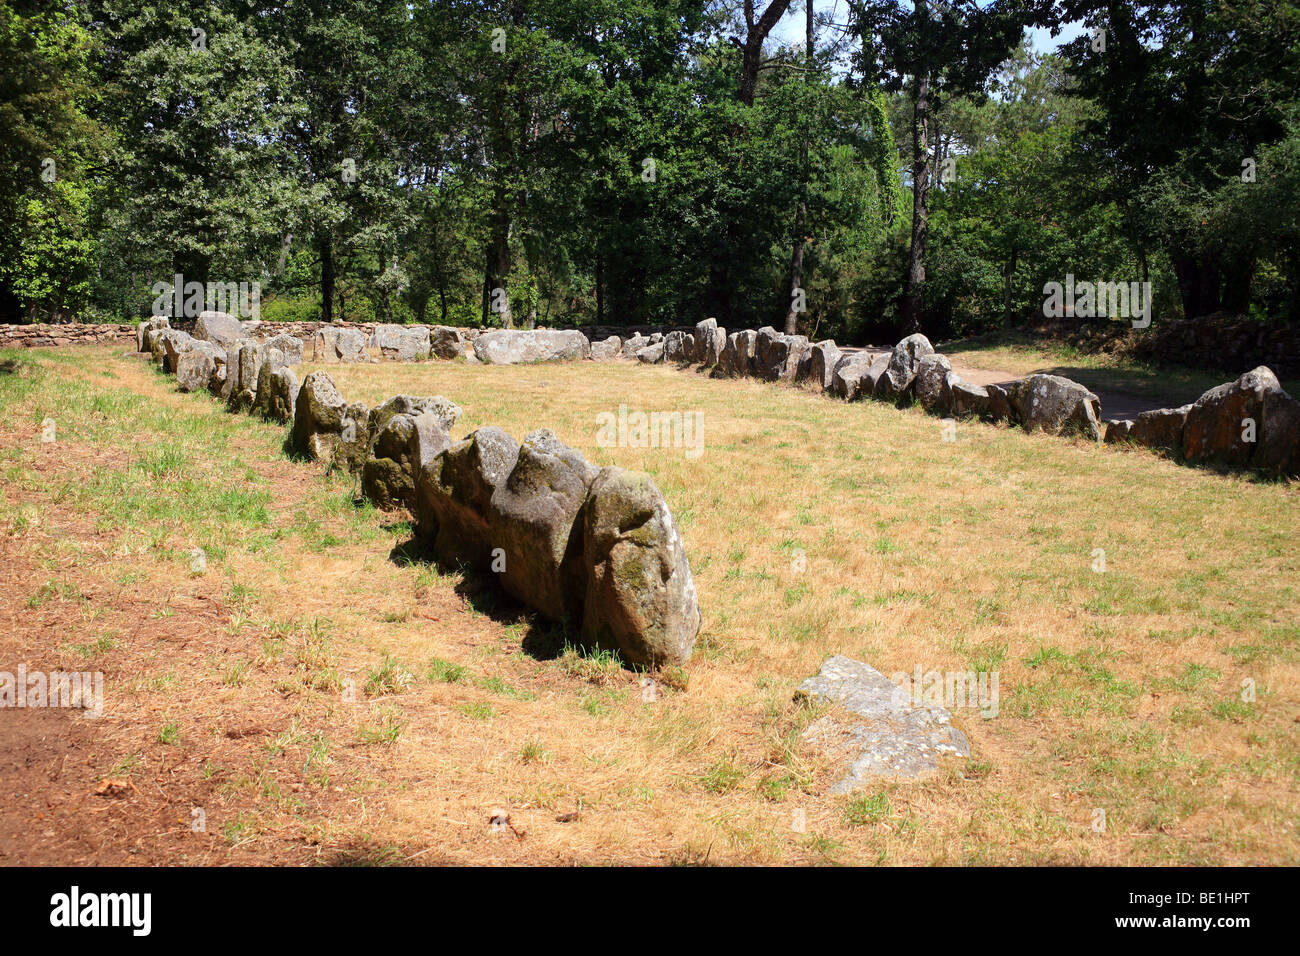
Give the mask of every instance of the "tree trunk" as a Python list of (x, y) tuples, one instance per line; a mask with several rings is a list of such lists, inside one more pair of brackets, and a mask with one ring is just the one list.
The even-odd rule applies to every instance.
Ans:
[(319, 231), (316, 238), (321, 265), (320, 289), (322, 302), (321, 307), (321, 321), (327, 323), (334, 321), (335, 271), (332, 242), (332, 238), (328, 231)]
[(924, 74), (916, 78), (913, 123), (913, 212), (907, 276), (902, 303), (902, 331), (905, 336), (921, 331), (921, 289), (925, 279), (925, 253), (928, 231), (929, 166), (927, 153), (930, 118), (929, 109), (929, 76)]

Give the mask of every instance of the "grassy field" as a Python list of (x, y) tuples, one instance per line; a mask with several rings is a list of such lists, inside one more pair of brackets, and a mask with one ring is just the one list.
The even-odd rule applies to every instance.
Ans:
[[(118, 346), (0, 353), (0, 665), (104, 671), (108, 720), (21, 713), (70, 757), (0, 803), (0, 838), (12, 833), (9, 862), (462, 863), (1298, 864), (1300, 488), (1179, 466), (1150, 453), (962, 422), (948, 443), (936, 418), (869, 402), (849, 405), (793, 389), (626, 363), (508, 367), (443, 363), (329, 367), (344, 396), (372, 404), (397, 393), (446, 395), (465, 409), (458, 434), (492, 423), (516, 436), (546, 426), (593, 461), (650, 471), (677, 517), (698, 587), (705, 624), (685, 679), (652, 695), (614, 660), (553, 649), (563, 640), (492, 592), (413, 557), (407, 522), (355, 502), (356, 481), (283, 456), (285, 429), (226, 412), (212, 397), (176, 393), (173, 382)], [(929, 780), (828, 797), (837, 769), (799, 742), (817, 711), (792, 699), (796, 686), (838, 652), (884, 671), (997, 670), (1002, 694), (998, 717), (956, 712), (973, 752)], [(702, 412), (705, 450), (599, 448), (596, 417), (622, 403), (633, 410)], [(104, 777), (123, 784), (119, 797), (93, 794)], [(57, 441), (40, 441), (45, 417), (56, 419)], [(511, 826), (488, 827), (499, 807)]]

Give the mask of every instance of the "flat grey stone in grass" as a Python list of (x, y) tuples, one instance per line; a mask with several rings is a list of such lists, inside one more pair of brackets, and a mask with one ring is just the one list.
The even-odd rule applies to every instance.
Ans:
[(664, 361), (664, 344), (660, 342), (645, 347), (638, 350), (635, 354), (637, 361), (648, 364), (655, 364)]
[(943, 707), (914, 704), (910, 694), (871, 666), (838, 654), (826, 661), (817, 675), (803, 682), (796, 694), (800, 697), (839, 705), (844, 714), (833, 713), (814, 722), (803, 734), (803, 739), (830, 752), (846, 754), (847, 775), (830, 788), (832, 794), (843, 794), (881, 779), (915, 779), (938, 770), (940, 758), (947, 756), (970, 756), (970, 745), (964, 734), (951, 725), (951, 714)]
[(623, 341), (617, 336), (612, 335), (601, 341), (591, 343), (591, 359), (601, 362), (613, 360), (619, 356)]
[(546, 329), (520, 330), (511, 329), (486, 332), (476, 338), (473, 344), (473, 350), (480, 361), (487, 364), (528, 364), (538, 362), (580, 360), (590, 356), (590, 344), (584, 334), (575, 330), (550, 330)]
[(269, 348), (279, 349), (284, 358), (284, 364), (292, 366), (303, 363), (305, 343), (302, 339), (285, 333), (281, 333), (267, 340), (264, 344)]

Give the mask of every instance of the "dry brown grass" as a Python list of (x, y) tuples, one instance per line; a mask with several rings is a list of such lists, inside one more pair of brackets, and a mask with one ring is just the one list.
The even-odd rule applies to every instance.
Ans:
[[(136, 593), (236, 592), (241, 623), (216, 643), (249, 663), (240, 682), (184, 674), (184, 700), (147, 684), (162, 662), (135, 658), (129, 629), (113, 651), (144, 685), (121, 701), (118, 750), (150, 749), (160, 706), (180, 723), (181, 748), (211, 747), (205, 723), (266, 722), (290, 743), (264, 759), (278, 786), (231, 784), (226, 817), (244, 820), (225, 852), (234, 861), (285, 858), (283, 846), (308, 846), (316, 858), (375, 862), (1080, 863), (1297, 863), (1297, 488), (1179, 467), (1156, 456), (964, 422), (947, 444), (936, 419), (871, 403), (847, 405), (793, 389), (620, 363), (499, 368), (446, 363), (328, 368), (346, 397), (373, 403), (397, 393), (444, 394), (466, 409), (458, 432), (493, 423), (516, 436), (545, 425), (592, 460), (651, 472), (680, 522), (706, 619), (686, 687), (645, 701), (636, 675), (576, 658), (547, 659), (525, 651), (546, 643), (532, 619), (454, 574), (389, 557), (408, 529), (369, 509), (348, 506), (349, 483), (279, 456), (283, 430), (226, 413), (205, 396), (176, 396), (167, 380), (106, 348), (20, 356), (71, 375), (89, 393), (135, 392), (193, 427), (181, 436), (135, 435), (134, 442), (180, 443), (193, 471), (218, 483), (238, 456), (267, 496), (268, 519), (225, 534), (204, 578), (178, 577), (176, 552), (204, 533), (201, 504), (101, 523), (102, 555), (66, 564), (69, 580), (141, 574)], [(791, 700), (794, 688), (834, 652), (857, 657), (884, 671), (994, 669), (1000, 672), (1001, 712), (994, 720), (958, 712), (975, 757), (923, 783), (877, 787), (868, 810), (825, 794), (835, 770), (797, 743), (811, 713)], [(15, 453), (1, 463), (4, 528), (27, 507), (78, 515), (96, 503), (50, 495), (50, 473), (34, 482), (40, 417), (66, 386), (53, 374), (22, 395), (0, 387)], [(623, 402), (633, 409), (702, 411), (706, 450), (694, 461), (678, 449), (598, 448), (596, 415)], [(65, 439), (89, 456), (131, 413), (106, 408), (102, 427)], [(21, 529), (14, 535), (40, 561), (83, 545)], [(328, 619), (328, 659), (311, 652), (310, 620)], [(315, 734), (329, 741), (327, 769), (306, 763)], [(514, 830), (490, 831), (492, 809), (507, 809)], [(1242, 679), (1254, 679), (1258, 701), (1238, 702)], [(121, 541), (140, 541), (145, 553), (114, 557)], [(1107, 833), (1091, 831), (1094, 808), (1107, 811)], [(1091, 572), (1096, 547), (1106, 549), (1107, 573)], [(331, 686), (331, 675), (355, 688), (355, 703)], [(261, 653), (280, 634), (281, 658)]]

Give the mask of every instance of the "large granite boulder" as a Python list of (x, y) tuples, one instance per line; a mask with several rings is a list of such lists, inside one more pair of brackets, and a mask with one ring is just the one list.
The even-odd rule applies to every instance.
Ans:
[(1183, 454), (1186, 461), (1214, 463), (1240, 467), (1255, 464), (1254, 457), (1263, 449), (1263, 466), (1275, 470), (1294, 457), (1294, 447), (1288, 448), (1288, 436), (1297, 437), (1290, 423), (1294, 412), (1293, 400), (1282, 388), (1274, 373), (1266, 366), (1259, 366), (1234, 380), (1207, 391), (1189, 408), (1183, 432)]
[(755, 374), (766, 381), (792, 383), (797, 379), (801, 366), (812, 347), (806, 336), (778, 333), (765, 327), (759, 331), (756, 343)]
[(693, 336), (693, 348), (691, 360), (706, 367), (716, 367), (727, 344), (727, 334), (725, 329), (719, 328), (715, 318), (708, 318), (696, 324)]
[(1265, 396), (1264, 417), (1259, 436), (1259, 445), (1252, 460), (1252, 466), (1273, 474), (1293, 476), (1300, 475), (1300, 402), (1279, 388), (1278, 392), (1270, 392)]
[(610, 361), (620, 356), (622, 345), (622, 339), (614, 334), (601, 341), (591, 343), (591, 356), (592, 360), (601, 362)]
[(375, 433), (384, 427), (390, 419), (397, 415), (405, 415), (412, 418), (424, 414), (434, 414), (443, 429), (450, 432), (464, 412), (458, 405), (442, 396), (413, 396), (404, 394), (392, 397), (371, 410), (369, 418), (370, 426)]
[(832, 387), (834, 373), (842, 355), (840, 350), (833, 341), (828, 339), (814, 344), (810, 350), (810, 369), (808, 378), (814, 391), (827, 391)]
[(216, 386), (218, 389), (225, 375), (226, 365), (226, 353), (222, 348), (208, 341), (190, 340), (186, 349), (178, 354), (175, 361), (178, 387), (184, 392), (208, 390)]
[(218, 311), (203, 311), (198, 315), (193, 334), (194, 338), (216, 344), (224, 350), (229, 350), (237, 341), (248, 336), (249, 328), (232, 314)]
[(884, 372), (874, 386), (873, 397), (885, 401), (903, 402), (911, 393), (920, 363), (925, 356), (934, 354), (934, 349), (928, 339), (923, 335), (916, 333), (903, 338), (894, 348)]
[(348, 416), (348, 404), (336, 387), (330, 376), (325, 371), (315, 371), (306, 376), (299, 391), (295, 405), (291, 443), (295, 450), (309, 459), (332, 463)]
[(407, 326), (392, 324), (378, 324), (375, 328), (371, 338), (371, 345), (379, 350), (382, 358), (386, 360), (408, 362), (427, 360), (431, 352), (431, 335), (428, 327), (419, 325)]
[(535, 329), (531, 330), (494, 330), (478, 336), (473, 343), (473, 350), (480, 361), (489, 364), (526, 364), (539, 362), (576, 360), (590, 357), (590, 344), (584, 334), (575, 330), (557, 330)]
[(635, 332), (632, 336), (624, 339), (621, 352), (622, 357), (630, 359), (635, 358), (638, 351), (649, 346), (651, 343), (649, 337)]
[(890, 358), (887, 354), (874, 357), (869, 352), (861, 351), (842, 356), (833, 371), (830, 390), (832, 394), (850, 401), (871, 396), (874, 392), (876, 384), (887, 368)]
[(413, 514), (419, 534), (432, 542), (435, 555), (447, 565), (465, 565), (476, 570), (491, 570), (494, 539), (492, 498), (504, 487), (518, 460), (520, 446), (507, 434), (493, 426), (477, 430), (442, 453), (434, 455), (422, 463), (417, 474), (412, 498)]
[(946, 376), (944, 387), (944, 399), (948, 414), (954, 417), (974, 416), (990, 417), (990, 397), (987, 388), (965, 381), (955, 372), (949, 371)]
[(151, 353), (153, 358), (165, 372), (174, 373), (176, 369), (176, 360), (182, 352), (190, 348), (194, 340), (188, 333), (177, 329), (168, 328), (160, 331), (154, 339)]
[(687, 342), (688, 337), (686, 333), (678, 330), (668, 332), (663, 340), (664, 361), (669, 363), (686, 364), (693, 360), (688, 351)]
[(460, 329), (446, 326), (434, 326), (430, 331), (430, 354), (436, 358), (446, 360), (454, 360), (465, 356), (465, 339)]
[(757, 334), (754, 330), (743, 330), (728, 334), (723, 351), (712, 373), (717, 377), (741, 377), (753, 375)]
[(1118, 444), (1128, 441), (1135, 420), (1129, 419), (1120, 420), (1105, 420), (1104, 425), (1104, 442), (1108, 444)]
[(1166, 408), (1146, 411), (1141, 413), (1133, 420), (1124, 437), (1135, 443), (1180, 454), (1182, 447), (1183, 433), (1187, 418), (1192, 406), (1190, 404), (1173, 409)]
[(637, 361), (647, 364), (656, 364), (664, 361), (665, 348), (664, 343), (661, 342), (652, 344), (638, 350), (635, 354)]
[(553, 621), (570, 623), (576, 627), (582, 615), (585, 578), (583, 571), (581, 529), (573, 536), (575, 522), (598, 471), (576, 451), (563, 444), (549, 430), (541, 429), (528, 434), (519, 448), (516, 463), (505, 483), (491, 496), (491, 543), (505, 550), (505, 567), (500, 573), (501, 584), (508, 593)]
[(952, 374), (951, 364), (947, 357), (934, 353), (922, 356), (916, 365), (914, 381), (914, 392), (921, 406), (928, 412), (934, 414), (945, 415), (949, 412), (950, 396), (947, 386), (948, 376)]
[(1015, 412), (1012, 405), (1008, 386), (997, 384), (991, 384), (985, 387), (988, 398), (988, 409), (986, 415), (988, 419), (995, 422), (1004, 421), (1014, 421)]
[(329, 364), (340, 363), (357, 363), (369, 361), (369, 357), (366, 349), (367, 339), (364, 333), (355, 329), (325, 325), (319, 328), (313, 339), (313, 357), (316, 362)]
[(1040, 430), (1053, 434), (1073, 432), (1083, 435), (1094, 441), (1101, 442), (1100, 402), (1097, 396), (1080, 384), (1059, 376), (1038, 373), (1016, 382), (1008, 389), (1008, 397), (1017, 419), (1026, 431)]
[(369, 452), (361, 470), (361, 492), (379, 508), (389, 510), (399, 507), (413, 507), (416, 479), (422, 467), (451, 446), (450, 436), (443, 417), (434, 411), (415, 414), (400, 413), (389, 415), (381, 423), (371, 420), (372, 435)]
[[(260, 368), (253, 410), (267, 420), (282, 423), (294, 422), (296, 402), (301, 387), (296, 374), (284, 361), (265, 361)], [(282, 357), (283, 353), (276, 349), (273, 354)]]
[(300, 338), (288, 334), (280, 333), (266, 340), (263, 344), (269, 349), (274, 348), (280, 352), (283, 357), (283, 364), (292, 366), (302, 364), (304, 358), (305, 342)]
[(147, 337), (149, 332), (159, 332), (170, 327), (169, 320), (167, 316), (153, 316), (139, 323), (137, 327), (137, 352), (143, 353), (151, 351), (152, 339)]
[(582, 621), (582, 637), (586, 644), (617, 650), (626, 662), (648, 668), (683, 664), (690, 656), (701, 622), (696, 590), (681, 539), (665, 500), (649, 476), (616, 468), (603, 468), (592, 484), (582, 512), (583, 564), (587, 576)]

